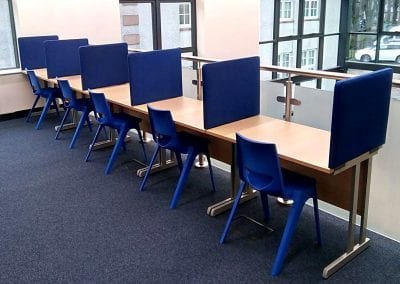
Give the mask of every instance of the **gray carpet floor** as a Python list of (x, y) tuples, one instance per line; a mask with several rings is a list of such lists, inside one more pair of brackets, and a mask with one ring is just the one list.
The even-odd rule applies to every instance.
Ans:
[[(83, 159), (93, 134), (85, 128), (74, 149), (68, 150), (73, 131), (62, 132), (59, 140), (54, 140), (54, 126), (60, 120), (54, 115), (50, 115), (40, 130), (34, 130), (34, 123), (25, 123), (23, 118), (0, 122), (0, 283), (56, 283), (60, 282), (111, 283), (308, 283), (326, 282), (347, 283), (400, 283), (400, 244), (370, 232), (371, 246), (366, 251), (326, 281), (322, 279), (322, 271), (325, 265), (340, 255), (345, 249), (346, 223), (321, 211), (322, 248), (315, 245), (315, 233), (312, 209), (306, 206), (300, 221), (285, 262), (283, 271), (279, 277), (271, 277), (271, 268), (285, 223), (288, 209), (277, 204), (274, 199), (270, 199), (272, 220), (267, 224), (275, 230), (271, 233), (243, 219), (236, 220), (225, 245), (219, 245), (218, 241), (227, 217), (227, 213), (214, 217), (206, 216), (206, 210), (208, 206), (225, 198), (229, 191), (229, 174), (215, 167), (217, 192), (212, 194), (208, 170), (193, 169), (191, 173), (177, 209), (172, 210), (168, 207), (178, 176), (178, 169), (174, 168), (151, 176), (144, 192), (137, 191), (141, 179), (134, 174), (142, 166), (134, 160), (143, 159), (140, 146), (136, 139), (127, 145), (127, 150), (121, 152), (111, 174), (104, 176), (104, 169), (111, 149), (93, 151), (90, 162), (84, 163)], [(240, 206), (240, 213), (262, 220), (262, 212), (259, 200), (255, 199)], [(153, 146), (146, 144), (150, 156)]]

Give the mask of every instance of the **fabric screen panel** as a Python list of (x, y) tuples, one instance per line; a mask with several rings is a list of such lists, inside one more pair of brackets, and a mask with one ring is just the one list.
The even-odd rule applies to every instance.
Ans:
[(391, 88), (393, 72), (389, 67), (381, 70), (337, 82), (335, 86), (332, 116), (331, 137), (330, 144), (329, 167), (336, 168), (357, 157), (384, 144), (386, 139), (386, 134), (391, 94)]
[(127, 59), (128, 51), (127, 43), (114, 43), (116, 44), (94, 45), (84, 46), (79, 48), (81, 69), (82, 85), (83, 89), (92, 89), (115, 85), (123, 84), (128, 82), (128, 63)]
[(260, 61), (259, 57), (244, 58), (226, 61), (207, 64), (203, 66), (203, 91), (204, 127), (207, 129), (249, 117), (260, 114)]
[(21, 69), (37, 69), (46, 67), (46, 63), (44, 42), (48, 40), (58, 40), (58, 35), (47, 35), (49, 36), (44, 36), (22, 37), (18, 38), (19, 52), (20, 53)]
[(132, 105), (138, 105), (155, 101), (178, 97), (183, 95), (182, 82), (181, 49), (168, 49), (166, 50), (159, 50), (129, 54), (128, 58), (131, 102)]
[(56, 40), (46, 41), (44, 42), (45, 48), (46, 65), (47, 69), (48, 78), (62, 77), (65, 76), (79, 75), (81, 72), (80, 68), (79, 47), (88, 45), (88, 39), (82, 39)]

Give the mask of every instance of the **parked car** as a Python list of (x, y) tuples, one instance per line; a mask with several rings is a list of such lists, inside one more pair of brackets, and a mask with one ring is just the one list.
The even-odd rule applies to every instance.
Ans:
[[(395, 40), (397, 41), (390, 41), (387, 43), (382, 43), (380, 46), (379, 56), (379, 60), (384, 61), (393, 61), (397, 63), (400, 63), (400, 40)], [(374, 60), (375, 60), (376, 52), (376, 46), (371, 46), (356, 51), (355, 54), (355, 59), (364, 62), (368, 62)]]
[[(400, 64), (400, 36), (396, 35), (386, 35), (381, 37), (380, 43), (379, 58), (380, 61), (393, 61)], [(367, 62), (375, 60), (376, 52), (376, 41), (374, 41), (372, 45), (362, 49), (355, 51), (355, 59), (363, 62)], [(400, 26), (395, 26), (388, 31), (392, 32), (400, 32)]]

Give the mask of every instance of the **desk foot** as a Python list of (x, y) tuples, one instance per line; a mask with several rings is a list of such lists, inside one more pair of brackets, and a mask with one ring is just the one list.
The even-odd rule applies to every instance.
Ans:
[[(212, 205), (207, 208), (207, 215), (212, 216), (216, 216), (232, 208), (232, 206), (234, 202), (234, 198), (228, 198), (224, 200)], [(240, 204), (244, 202), (246, 202), (258, 196), (256, 192), (256, 191), (251, 190), (251, 192), (242, 194), (241, 201), (240, 199)]]
[(323, 273), (322, 275), (324, 279), (326, 279), (336, 272), (342, 267), (352, 260), (355, 257), (365, 250), (365, 249), (369, 247), (370, 238), (366, 238), (365, 241), (360, 244), (356, 244), (350, 252), (347, 252), (342, 255), (327, 266), (324, 268)]
[(206, 155), (200, 154), (197, 156), (197, 160), (194, 165), (197, 168), (204, 168), (208, 167), (208, 162), (205, 156)]
[[(93, 146), (93, 150), (97, 150), (105, 148), (114, 146), (116, 142), (116, 139), (108, 139), (106, 140), (100, 141), (94, 144), (96, 145)], [(125, 139), (125, 141), (126, 143), (132, 140), (132, 137), (128, 136)]]
[[(73, 122), (72, 123), (64, 124), (61, 130), (61, 131), (68, 130), (72, 129), (77, 127), (77, 124)], [(58, 125), (53, 128), (55, 128), (55, 132), (56, 130), (57, 132), (60, 127), (60, 125)]]
[[(174, 167), (178, 164), (173, 160), (168, 160), (163, 163), (159, 163), (155, 164), (152, 166), (150, 174), (151, 174), (173, 167)], [(140, 177), (144, 177), (149, 168), (148, 166), (137, 170), (137, 176)]]

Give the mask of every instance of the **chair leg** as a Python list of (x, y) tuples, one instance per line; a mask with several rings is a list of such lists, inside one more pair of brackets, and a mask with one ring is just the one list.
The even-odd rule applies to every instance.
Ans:
[(38, 130), (48, 111), (53, 100), (54, 99), (50, 96), (49, 96), (46, 101), (45, 105), (43, 109), (39, 119), (36, 125), (35, 129)]
[(118, 136), (117, 141), (114, 146), (113, 150), (110, 157), (105, 170), (105, 174), (109, 174), (111, 171), (113, 165), (121, 147), (122, 146), (124, 145), (124, 140), (127, 133), (129, 129), (121, 129)]
[(215, 192), (216, 191), (214, 178), (211, 162), (210, 156), (208, 152), (206, 153), (208, 164), (211, 180), (213, 190), (211, 191)]
[(277, 255), (274, 262), (272, 270), (272, 275), (277, 276), (281, 272), (283, 264), (290, 242), (292, 238), (298, 221), (303, 208), (305, 203), (309, 196), (306, 196), (301, 194), (297, 194), (297, 199), (294, 195), (294, 203), (291, 208), (285, 228), (280, 244)]
[(33, 110), (35, 107), (37, 103), (40, 98), (39, 94), (38, 96), (37, 94), (31, 109), (30, 110), (26, 119), (26, 122), (29, 122), (30, 119), (32, 114)]
[(81, 130), (82, 129), (86, 119), (87, 115), (87, 111), (84, 111), (81, 117), (77, 126), (74, 134), (69, 147), (71, 149), (73, 148), (80, 134)]
[(104, 126), (100, 124), (96, 132), (92, 142), (89, 147), (88, 153), (87, 154), (85, 158), (85, 162), (87, 162), (89, 158), (95, 143), (96, 143), (98, 137), (101, 131)]
[(55, 97), (53, 100), (54, 101), (52, 101), (57, 113), (58, 118), (60, 115), (60, 114), (57, 101)]
[(66, 119), (67, 118), (69, 114), (71, 109), (70, 108), (66, 108), (68, 109), (66, 110), (61, 122), (61, 123), (57, 131), (55, 136), (55, 140), (57, 140), (59, 136), (60, 131), (61, 131)]
[(151, 169), (158, 154), (161, 147), (158, 144), (156, 150), (154, 153), (148, 166), (148, 170), (147, 170), (145, 175), (139, 188), (139, 191), (143, 191), (145, 183), (146, 183), (148, 176), (151, 171)]
[(142, 135), (140, 128), (136, 128), (136, 130), (138, 134), (140, 141), (140, 142), (142, 146), (143, 151), (145, 160), (146, 163), (148, 160), (145, 147)]
[(316, 226), (317, 243), (320, 247), (322, 245), (320, 229), (319, 214), (318, 204), (317, 197), (313, 197), (314, 214)]
[(239, 203), (243, 192), (246, 186), (246, 183), (242, 181), (241, 180), (239, 190), (236, 197), (230, 213), (228, 218), (223, 232), (220, 238), (220, 244), (223, 244), (229, 231), (235, 214), (237, 210), (237, 207)]
[(90, 111), (86, 110), (86, 121), (90, 132), (92, 132), (92, 126), (91, 122), (89, 118), (89, 115)]
[(260, 196), (263, 208), (264, 216), (264, 221), (267, 222), (269, 221), (270, 215), (268, 200), (268, 194), (264, 191), (258, 191), (260, 192)]
[(170, 209), (175, 209), (179, 200), (181, 194), (185, 185), (188, 175), (192, 167), (197, 154), (197, 152), (193, 150), (189, 150), (189, 152), (186, 160), (183, 166), (183, 168), (178, 180), (177, 186), (170, 204)]
[(182, 159), (181, 154), (182, 153), (177, 152), (174, 152), (178, 165), (178, 167), (181, 174), (183, 167)]

